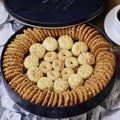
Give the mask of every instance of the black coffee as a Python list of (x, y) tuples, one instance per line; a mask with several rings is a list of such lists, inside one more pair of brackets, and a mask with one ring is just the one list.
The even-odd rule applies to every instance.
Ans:
[(117, 14), (118, 19), (120, 22), (120, 9)]

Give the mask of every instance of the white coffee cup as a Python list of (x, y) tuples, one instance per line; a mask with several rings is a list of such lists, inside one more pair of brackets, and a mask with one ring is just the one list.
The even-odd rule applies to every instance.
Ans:
[(115, 11), (114, 18), (113, 17), (114, 21), (114, 24), (113, 22), (115, 30), (115, 31), (120, 34), (120, 20), (118, 18), (118, 14), (120, 18), (120, 4)]
[(118, 18), (118, 14), (120, 11), (120, 5), (118, 5), (116, 6), (109, 11), (105, 18), (104, 24), (104, 28), (106, 33), (112, 41), (119, 45), (120, 45), (120, 20)]

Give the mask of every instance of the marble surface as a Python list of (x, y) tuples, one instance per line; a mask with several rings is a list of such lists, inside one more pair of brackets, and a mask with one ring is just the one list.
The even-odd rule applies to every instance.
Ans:
[[(92, 110), (87, 113), (76, 117), (63, 119), (64, 120), (120, 120), (120, 74), (119, 76), (120, 70), (120, 65), (118, 64), (116, 73), (115, 82), (114, 86), (111, 92), (103, 102), (98, 106)], [(0, 120), (48, 120), (48, 119), (49, 118), (41, 118), (38, 116), (32, 114), (20, 108), (11, 100), (7, 94), (2, 81), (1, 74), (0, 77)], [(5, 10), (1, 2), (0, 3), (0, 54), (8, 38), (15, 32), (23, 26), (23, 25), (19, 23), (9, 16), (7, 12)], [(118, 62), (120, 61), (120, 55), (119, 57), (120, 52), (118, 50), (117, 55)], [(49, 119), (50, 120), (52, 120), (53, 119)]]

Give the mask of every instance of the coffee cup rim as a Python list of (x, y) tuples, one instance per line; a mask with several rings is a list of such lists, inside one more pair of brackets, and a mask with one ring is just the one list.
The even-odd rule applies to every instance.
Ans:
[(116, 10), (115, 17), (118, 23), (120, 23), (120, 20), (118, 18), (118, 12), (120, 12), (120, 4), (117, 10), (116, 8)]

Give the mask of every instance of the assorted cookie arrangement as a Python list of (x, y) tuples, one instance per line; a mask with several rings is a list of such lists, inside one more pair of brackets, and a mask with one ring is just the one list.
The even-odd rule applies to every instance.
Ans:
[(106, 52), (111, 46), (103, 35), (93, 27), (86, 24), (82, 24), (80, 25), (74, 26), (66, 28), (56, 29), (32, 28), (28, 28), (23, 31), (23, 33), (19, 34), (8, 44), (3, 57), (3, 61), (2, 65), (5, 78), (11, 88), (18, 94), (23, 98), (37, 104), (49, 106), (58, 106), (58, 107), (71, 105), (75, 104), (80, 103), (89, 99), (94, 96), (98, 93), (107, 85), (113, 74), (114, 70), (115, 62), (115, 58), (114, 54), (110, 52)]

